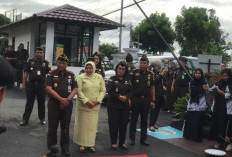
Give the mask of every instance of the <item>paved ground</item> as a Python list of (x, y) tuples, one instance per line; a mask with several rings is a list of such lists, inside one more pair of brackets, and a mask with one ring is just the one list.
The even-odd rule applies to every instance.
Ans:
[[(42, 157), (47, 151), (46, 145), (46, 141), (47, 125), (41, 126), (37, 117), (37, 104), (35, 104), (33, 112), (28, 126), (24, 127), (20, 127), (19, 123), (23, 114), (25, 105), (25, 93), (22, 93), (18, 88), (13, 88), (7, 92), (4, 101), (1, 105), (0, 110), (0, 123), (7, 126), (7, 132), (0, 135), (0, 157)], [(80, 156), (83, 157), (104, 156), (131, 155), (146, 154), (150, 157), (196, 157), (203, 156), (203, 150), (199, 151), (191, 150), (191, 145), (187, 148), (180, 145), (184, 145), (182, 140), (180, 143), (178, 139), (175, 143), (173, 140), (160, 140), (149, 136), (150, 146), (148, 147), (139, 144), (138, 138), (135, 146), (129, 146), (129, 151), (120, 151), (116, 152), (110, 149), (110, 142), (108, 126), (107, 122), (107, 118), (106, 107), (102, 106), (100, 111), (99, 124), (97, 136), (96, 141), (96, 154), (88, 153), (84, 154), (80, 154), (78, 150), (78, 146), (72, 143), (72, 138), (74, 118), (74, 112), (73, 112), (71, 124), (70, 128), (71, 134), (71, 142), (70, 146), (71, 156), (74, 157)], [(170, 124), (171, 119), (171, 115), (165, 112), (161, 112), (158, 123), (159, 126), (166, 126)], [(197, 146), (197, 143), (193, 143), (191, 144)], [(136, 137), (139, 137), (139, 133), (138, 132)], [(58, 157), (63, 156), (60, 154), (58, 154)], [(75, 111), (75, 108), (72, 110)]]

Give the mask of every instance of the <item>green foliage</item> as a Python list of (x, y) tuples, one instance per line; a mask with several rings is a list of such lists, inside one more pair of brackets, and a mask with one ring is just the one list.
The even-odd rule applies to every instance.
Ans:
[[(141, 49), (146, 51), (149, 53), (157, 54), (157, 52), (163, 53), (161, 52), (169, 51), (168, 47), (167, 47), (158, 35), (157, 33), (147, 19), (145, 19), (141, 21), (141, 22), (132, 32), (132, 40), (134, 41), (138, 41), (141, 43), (142, 43)], [(175, 37), (175, 33), (172, 27), (171, 28), (171, 23), (165, 13), (160, 14), (158, 13), (152, 13), (149, 18), (164, 37), (168, 44), (172, 45), (174, 41)]]
[(110, 55), (118, 53), (118, 48), (113, 44), (104, 43), (99, 46), (99, 50), (106, 56), (107, 56), (109, 60), (112, 60), (114, 58)]
[[(177, 101), (174, 105), (174, 111), (176, 112), (175, 114), (175, 118), (177, 118), (183, 121), (186, 119), (187, 109), (188, 102), (190, 98), (190, 94), (187, 93), (184, 97), (180, 98), (177, 99)], [(207, 102), (207, 107), (205, 112), (204, 123), (205, 125), (209, 125), (209, 120), (211, 116), (212, 110), (211, 112), (211, 107)], [(206, 100), (212, 98), (212, 95), (210, 95), (206, 97)]]
[(187, 107), (188, 101), (190, 97), (189, 93), (188, 95), (187, 93), (184, 97), (180, 98), (178, 98), (176, 103), (174, 105), (174, 111), (176, 112), (175, 117), (182, 120), (185, 120), (187, 111)]
[[(214, 9), (206, 10), (208, 9), (196, 7), (191, 7), (187, 9), (184, 6), (182, 9), (181, 15), (176, 17), (175, 27), (176, 35), (176, 39), (179, 44), (181, 48), (180, 54), (183, 55), (190, 56), (188, 55), (196, 56), (203, 53), (204, 52), (209, 52), (211, 55), (212, 48), (212, 44), (217, 46), (220, 50), (221, 46), (221, 45), (225, 45), (225, 38), (228, 36), (223, 34), (225, 33), (220, 29), (220, 23), (218, 17), (215, 16), (216, 12)], [(222, 54), (221, 50), (217, 53)]]
[(207, 80), (209, 87), (212, 87), (214, 85), (221, 75), (221, 70), (217, 70), (217, 71), (209, 73), (205, 73), (205, 77)]
[(11, 22), (10, 19), (5, 16), (6, 15), (0, 14), (0, 26), (7, 24), (9, 24)]
[(228, 50), (228, 46), (227, 45), (215, 44), (211, 42), (209, 43), (208, 44), (208, 48), (207, 52), (204, 52), (204, 54), (211, 55), (222, 55), (222, 60), (223, 64), (227, 65), (226, 64), (230, 61), (230, 56), (224, 51)]

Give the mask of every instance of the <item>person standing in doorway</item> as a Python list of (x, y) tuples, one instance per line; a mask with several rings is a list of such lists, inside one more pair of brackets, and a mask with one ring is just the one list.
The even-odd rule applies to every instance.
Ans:
[(41, 126), (46, 124), (45, 117), (45, 81), (46, 75), (50, 70), (50, 65), (48, 61), (44, 60), (44, 51), (42, 48), (38, 47), (35, 52), (35, 57), (27, 62), (24, 72), (23, 80), (21, 88), (24, 92), (27, 79), (29, 76), (29, 82), (27, 83), (26, 92), (27, 100), (25, 108), (25, 112), (24, 112), (22, 121), (20, 122), (20, 126), (24, 126), (28, 125), (28, 122), (34, 105), (35, 97), (37, 97), (38, 105), (38, 114), (40, 121)]
[(24, 44), (20, 43), (18, 47), (18, 51), (16, 52), (17, 54), (17, 80), (16, 80), (18, 84), (18, 87), (21, 82), (22, 84), (23, 70), (25, 67), (27, 60), (29, 56), (28, 52), (25, 48), (24, 50)]
[(15, 53), (14, 49), (12, 45), (8, 45), (7, 50), (7, 51), (4, 55), (5, 59), (14, 67), (12, 68), (16, 68), (17, 56), (16, 51)]

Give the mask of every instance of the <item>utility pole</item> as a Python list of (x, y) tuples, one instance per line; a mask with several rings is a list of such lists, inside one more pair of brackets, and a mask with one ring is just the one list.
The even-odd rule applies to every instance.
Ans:
[[(120, 27), (119, 41), (119, 53), (121, 53), (121, 49), (122, 35), (122, 27)], [(123, 0), (121, 0), (121, 10), (120, 23), (122, 26), (123, 14)]]

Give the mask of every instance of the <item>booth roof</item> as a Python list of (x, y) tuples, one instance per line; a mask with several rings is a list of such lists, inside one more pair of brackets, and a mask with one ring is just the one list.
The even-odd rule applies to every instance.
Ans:
[(0, 28), (1, 31), (4, 31), (15, 26), (36, 20), (41, 20), (57, 22), (70, 23), (76, 23), (82, 25), (92, 26), (99, 27), (103, 30), (115, 29), (119, 27), (124, 27), (121, 24), (105, 18), (101, 16), (92, 13), (76, 7), (75, 7), (68, 4), (57, 7), (38, 13), (33, 14), (33, 16), (24, 19), (1, 27)]

